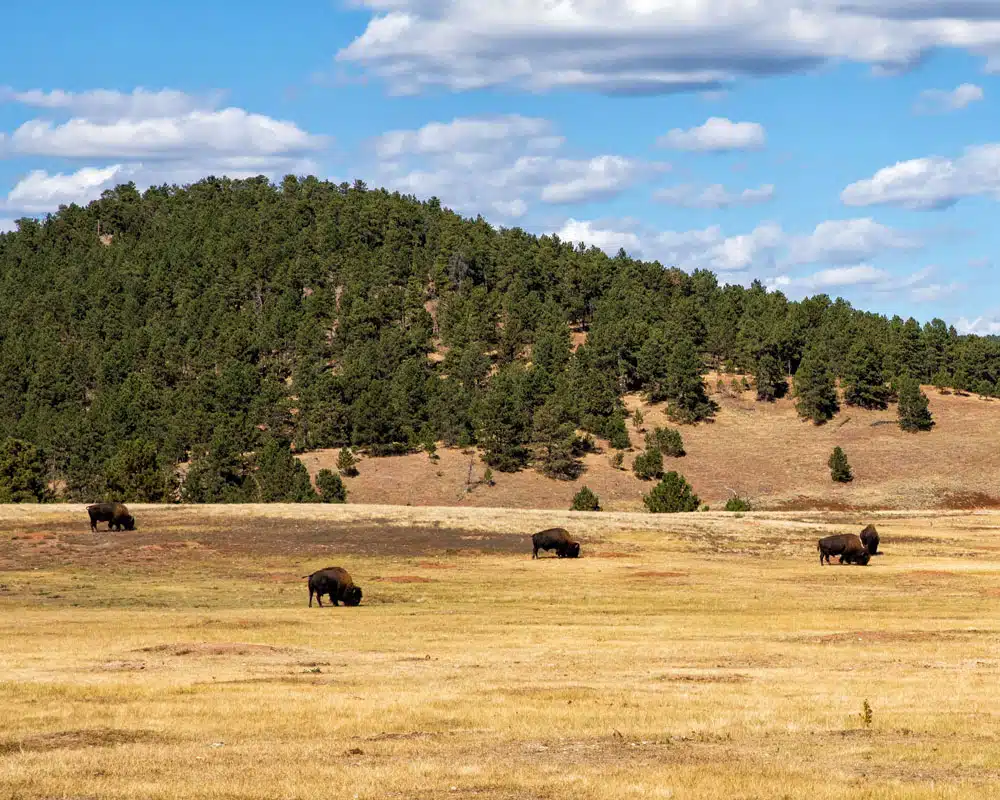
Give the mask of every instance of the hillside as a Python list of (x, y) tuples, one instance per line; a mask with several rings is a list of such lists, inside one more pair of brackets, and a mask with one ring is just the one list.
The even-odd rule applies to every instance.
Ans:
[[(475, 449), (498, 477), (497, 504), (562, 500), (571, 483), (536, 483), (536, 470), (567, 478), (586, 468), (597, 483), (605, 458), (588, 453), (589, 435), (617, 449), (630, 446), (626, 415), (640, 399), (655, 406), (650, 427), (667, 411), (692, 446), (684, 467), (708, 501), (718, 501), (727, 487), (791, 500), (817, 479), (838, 424), (849, 437), (862, 419), (894, 414), (896, 398), (919, 403), (917, 382), (1000, 397), (1000, 339), (960, 335), (942, 320), (887, 319), (821, 294), (795, 303), (761, 285), (723, 285), (707, 270), (685, 271), (523, 232), (459, 217), (437, 203), (353, 185), (287, 177), (280, 183), (209, 178), (187, 187), (118, 187), (85, 208), (70, 205), (43, 221), (21, 220), (18, 231), (0, 235), (0, 465), (0, 502), (49, 498), (48, 485), (70, 500), (292, 502), (317, 500), (302, 463), (323, 464), (323, 452), (351, 445), (364, 453), (368, 465), (352, 496), (364, 499), (374, 471), (420, 461), (425, 447)], [(935, 470), (953, 480), (967, 472), (958, 450), (979, 447), (960, 430), (943, 425), (905, 444), (923, 452), (952, 437), (957, 454)], [(871, 428), (871, 450), (891, 454), (870, 464), (886, 480), (914, 475), (897, 434)], [(744, 373), (755, 390), (736, 401), (706, 396), (706, 372)], [(628, 477), (607, 473), (604, 494), (608, 502), (635, 503), (639, 490)], [(815, 426), (799, 423), (786, 396), (793, 388), (804, 395)], [(457, 454), (446, 452), (436, 472), (458, 471)], [(370, 491), (397, 492), (390, 475)], [(456, 495), (450, 479), (429, 494)], [(854, 463), (865, 476), (865, 442)], [(842, 408), (833, 405), (835, 381), (841, 386)], [(374, 456), (400, 458), (375, 467)], [(849, 490), (862, 496), (865, 477)]]
[[(754, 403), (752, 391), (738, 398), (715, 396), (721, 407), (713, 423), (682, 428), (687, 456), (665, 460), (665, 468), (682, 472), (704, 503), (717, 510), (729, 498), (731, 489), (751, 499), (760, 509), (951, 509), (1000, 508), (1000, 403), (972, 396), (943, 395), (925, 386), (936, 425), (932, 431), (915, 436), (899, 430), (894, 411), (845, 410), (836, 422), (817, 428), (799, 419), (790, 398), (768, 404)], [(644, 511), (641, 498), (653, 485), (637, 479), (628, 468), (642, 447), (643, 438), (629, 422), (629, 434), (635, 450), (626, 455), (624, 472), (611, 468), (607, 444), (604, 453), (585, 456), (586, 472), (575, 481), (552, 480), (531, 469), (514, 474), (495, 474), (495, 487), (480, 485), (466, 492), (470, 455), (458, 449), (439, 449), (440, 462), (432, 464), (424, 453), (364, 460), (356, 477), (345, 479), (352, 503), (382, 503), (399, 505), (569, 509), (572, 497), (584, 484), (599, 495), (603, 508), (610, 511)], [(856, 479), (848, 485), (832, 483), (827, 460), (834, 445), (845, 448)], [(646, 427), (668, 424), (662, 404), (650, 405), (634, 394), (624, 398), (628, 410), (642, 409)], [(338, 450), (320, 450), (300, 456), (312, 474), (323, 468), (335, 469)], [(474, 474), (478, 481), (486, 465), (476, 456)]]

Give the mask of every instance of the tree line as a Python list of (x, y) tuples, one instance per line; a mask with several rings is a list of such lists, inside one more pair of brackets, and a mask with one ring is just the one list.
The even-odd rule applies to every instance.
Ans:
[(677, 424), (697, 423), (716, 413), (702, 378), (708, 368), (750, 373), (759, 402), (769, 402), (794, 389), (803, 414), (819, 424), (836, 412), (841, 400), (829, 387), (839, 378), (845, 404), (882, 409), (912, 382), (1000, 397), (1000, 340), (959, 334), (941, 320), (887, 319), (821, 294), (796, 303), (756, 282), (749, 287), (722, 286), (710, 271), (678, 269), (600, 250), (461, 217), (439, 204), (364, 186), (287, 177), (281, 182), (209, 178), (186, 187), (120, 185), (86, 207), (68, 206), (42, 220), (21, 219), (17, 231), (0, 235), (0, 437), (21, 461), (31, 454), (30, 485), (57, 483), (69, 498), (233, 502), (319, 499), (294, 452), (348, 445), (375, 456), (446, 446), (478, 447), (488, 466), (502, 472), (534, 466), (553, 478), (577, 477), (582, 456), (599, 436), (615, 448), (629, 447), (622, 395), (635, 391), (665, 404)]

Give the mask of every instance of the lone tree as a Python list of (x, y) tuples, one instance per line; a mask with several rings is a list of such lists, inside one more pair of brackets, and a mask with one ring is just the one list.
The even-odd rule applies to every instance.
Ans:
[(317, 475), (316, 482), (322, 501), (326, 503), (346, 503), (347, 499), (347, 491), (340, 475), (328, 469), (321, 469)]
[(694, 493), (684, 477), (675, 471), (671, 471), (666, 474), (660, 482), (649, 494), (644, 496), (643, 501), (650, 513), (669, 513), (698, 511), (700, 500)]
[(350, 447), (343, 447), (340, 451), (337, 462), (337, 468), (340, 473), (347, 476), (355, 476), (358, 474), (357, 465), (358, 461)]
[(570, 510), (581, 511), (600, 511), (601, 509), (598, 496), (585, 486), (573, 497), (572, 505)]
[(649, 448), (636, 457), (633, 463), (633, 471), (637, 478), (644, 480), (649, 480), (662, 477), (663, 473), (663, 460), (661, 452), (657, 449)]
[(839, 404), (833, 376), (826, 362), (814, 350), (807, 352), (799, 366), (794, 379), (796, 393), (798, 400), (796, 408), (801, 417), (812, 420), (815, 425), (823, 424), (833, 417), (839, 410)]
[(929, 408), (929, 402), (916, 380), (908, 376), (904, 376), (899, 381), (898, 421), (901, 429), (908, 432), (930, 431), (934, 424)]
[(828, 462), (831, 472), (831, 476), (833, 481), (841, 483), (847, 483), (853, 481), (853, 475), (845, 453), (840, 446), (834, 448)]

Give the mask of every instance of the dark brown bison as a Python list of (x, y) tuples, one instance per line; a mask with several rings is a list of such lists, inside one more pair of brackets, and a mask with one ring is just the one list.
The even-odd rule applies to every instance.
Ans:
[(314, 594), (319, 605), (322, 608), (322, 595), (327, 594), (333, 605), (337, 606), (341, 601), (346, 606), (357, 606), (361, 602), (362, 590), (354, 584), (350, 574), (341, 567), (327, 567), (303, 577), (308, 578), (309, 598), (309, 606), (311, 608)]
[(131, 531), (135, 530), (135, 518), (129, 512), (126, 506), (120, 503), (97, 503), (87, 507), (92, 531), (96, 532), (98, 522), (108, 522), (108, 530), (122, 530)]
[(532, 538), (533, 548), (533, 559), (538, 558), (538, 550), (555, 550), (559, 558), (578, 558), (580, 550), (580, 544), (572, 540), (566, 530), (561, 528), (552, 528), (533, 534)]
[(851, 564), (868, 565), (871, 556), (857, 534), (841, 534), (821, 538), (818, 543), (821, 564), (830, 563), (830, 556), (839, 555), (841, 564)]
[(877, 556), (880, 539), (879, 535), (874, 525), (867, 525), (860, 534), (860, 538), (866, 549), (871, 556)]

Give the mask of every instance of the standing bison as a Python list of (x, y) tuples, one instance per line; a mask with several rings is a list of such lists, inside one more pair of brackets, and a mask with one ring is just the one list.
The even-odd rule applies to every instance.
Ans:
[(830, 563), (830, 556), (839, 555), (841, 564), (851, 564), (868, 565), (871, 556), (857, 534), (842, 534), (825, 537), (819, 540), (818, 545), (820, 556), (820, 563)]
[(108, 522), (108, 530), (118, 530), (135, 531), (135, 518), (129, 512), (126, 506), (120, 503), (97, 503), (87, 507), (92, 531), (96, 532), (98, 522)]
[(559, 558), (579, 558), (580, 544), (572, 540), (566, 530), (561, 528), (552, 528), (533, 534), (532, 538), (533, 550), (532, 558), (537, 559), (539, 550), (555, 550)]
[(359, 606), (362, 596), (362, 590), (354, 584), (350, 574), (341, 567), (326, 567), (303, 578), (308, 578), (309, 598), (309, 606), (311, 608), (314, 594), (319, 605), (322, 608), (322, 595), (327, 594), (334, 606), (338, 606), (341, 601), (346, 606)]
[(874, 525), (867, 525), (860, 534), (860, 538), (870, 556), (877, 556), (880, 539), (879, 535)]

